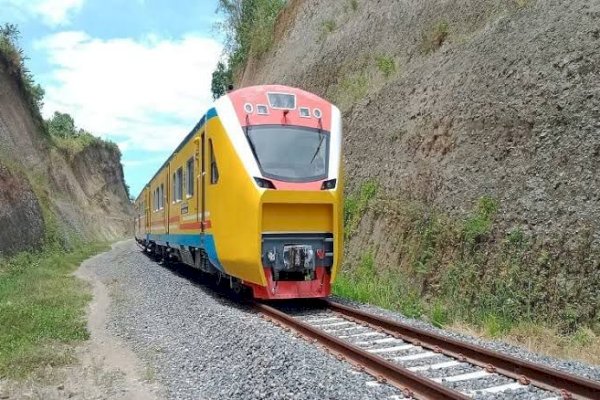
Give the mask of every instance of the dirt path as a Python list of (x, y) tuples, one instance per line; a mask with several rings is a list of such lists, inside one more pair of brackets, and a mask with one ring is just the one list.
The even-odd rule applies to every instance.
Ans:
[(93, 298), (88, 308), (88, 329), (90, 333), (90, 340), (75, 349), (76, 363), (70, 367), (53, 368), (48, 366), (24, 382), (7, 384), (5, 388), (0, 388), (0, 399), (39, 399), (47, 400), (70, 399), (116, 399), (139, 400), (158, 400), (164, 398), (162, 386), (152, 380), (152, 375), (130, 348), (119, 339), (107, 331), (106, 326), (111, 299), (107, 285), (98, 278), (93, 269), (95, 256), (85, 261), (76, 272), (76, 276), (90, 283), (92, 288)]

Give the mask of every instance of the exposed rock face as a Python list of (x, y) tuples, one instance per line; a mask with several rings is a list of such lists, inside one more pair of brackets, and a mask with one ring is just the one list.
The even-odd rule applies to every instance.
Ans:
[[(499, 200), (501, 221), (507, 229), (517, 226), (535, 235), (574, 237), (583, 230), (593, 230), (596, 244), (600, 243), (600, 60), (600, 2), (585, 0), (467, 0), (444, 2), (429, 0), (399, 1), (395, 0), (359, 1), (355, 11), (348, 0), (322, 1), (293, 1), (279, 21), (275, 48), (260, 60), (251, 60), (241, 78), (241, 85), (277, 82), (297, 86), (318, 93), (341, 105), (344, 111), (346, 164), (351, 189), (366, 179), (376, 178), (389, 194), (426, 202), (458, 216), (471, 209), (476, 200), (485, 195)], [(383, 71), (387, 59), (395, 62), (395, 69), (386, 77)]]
[[(407, 287), (418, 291), (419, 298), (450, 303), (456, 299), (447, 297), (450, 288), (468, 311), (489, 298), (498, 299), (499, 287), (507, 287), (508, 298), (498, 300), (493, 313), (504, 306), (513, 319), (528, 310), (570, 329), (578, 323), (600, 325), (600, 192), (600, 1), (578, 0), (403, 0), (349, 1), (291, 0), (277, 22), (274, 45), (266, 55), (250, 60), (238, 77), (240, 86), (278, 82), (314, 92), (341, 106), (344, 118), (344, 138), (348, 193), (355, 193), (365, 181), (377, 181), (382, 201), (361, 211), (359, 227), (346, 243), (346, 267), (355, 270), (366, 252), (372, 255), (378, 268), (391, 270), (410, 281)], [(465, 280), (460, 288), (444, 286), (454, 275)], [(474, 210), (477, 204), (487, 204), (488, 210)]]
[[(73, 240), (108, 240), (126, 235), (131, 227), (131, 206), (126, 194), (119, 151), (114, 148), (97, 143), (89, 145), (79, 152), (70, 154), (54, 146), (41, 128), (43, 122), (28, 106), (18, 81), (6, 71), (4, 60), (0, 59), (0, 253), (8, 254), (21, 250), (39, 246), (50, 229), (57, 229), (61, 240), (68, 243)], [(58, 226), (48, 227), (48, 223)]]
[(0, 163), (0, 249), (5, 252), (11, 252), (23, 248), (23, 243), (32, 246), (40, 245), (44, 232), (44, 224), (42, 212), (37, 199), (28, 181), (24, 175), (16, 174), (12, 172), (5, 166)]

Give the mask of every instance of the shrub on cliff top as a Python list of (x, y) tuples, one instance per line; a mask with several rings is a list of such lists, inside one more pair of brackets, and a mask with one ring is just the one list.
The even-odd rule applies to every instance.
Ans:
[(120, 151), (115, 143), (97, 137), (83, 129), (76, 127), (74, 119), (69, 114), (65, 113), (55, 112), (53, 116), (46, 121), (46, 128), (54, 144), (58, 147), (64, 150), (70, 155), (74, 155), (90, 145), (96, 144), (116, 152), (120, 155)]
[(20, 37), (20, 33), (17, 26), (13, 24), (6, 23), (0, 27), (0, 59), (6, 67), (9, 74), (17, 78), (25, 93), (33, 111), (38, 114), (43, 105), (43, 98), (45, 93), (42, 87), (38, 84), (36, 84), (31, 73), (26, 67), (25, 62), (26, 58), (22, 49), (18, 46), (18, 41)]

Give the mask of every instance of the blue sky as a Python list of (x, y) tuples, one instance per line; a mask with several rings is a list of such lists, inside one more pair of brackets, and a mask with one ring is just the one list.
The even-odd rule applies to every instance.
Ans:
[(211, 103), (210, 84), (211, 73), (222, 53), (221, 37), (215, 30), (217, 0), (26, 0), (0, 0), (0, 23), (9, 22), (18, 24), (22, 35), (20, 43), (29, 58), (27, 65), (46, 92), (43, 114), (46, 118), (56, 111), (67, 112), (73, 116), (78, 126), (117, 143), (122, 152), (126, 180), (134, 197), (176, 146), (195, 124)]

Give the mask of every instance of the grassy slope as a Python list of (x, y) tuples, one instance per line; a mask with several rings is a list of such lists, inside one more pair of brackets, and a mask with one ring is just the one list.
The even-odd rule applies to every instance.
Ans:
[(590, 319), (587, 311), (596, 301), (593, 295), (588, 298), (589, 304), (583, 304), (578, 297), (568, 298), (569, 292), (593, 290), (594, 282), (580, 277), (586, 275), (585, 267), (565, 269), (559, 258), (554, 259), (547, 249), (538, 247), (520, 230), (512, 230), (503, 236), (494, 228), (494, 217), (500, 206), (494, 199), (482, 198), (468, 217), (458, 220), (410, 202), (387, 200), (377, 193), (377, 184), (367, 181), (358, 191), (346, 197), (345, 220), (346, 237), (351, 240), (358, 231), (360, 221), (364, 215), (389, 217), (394, 222), (387, 233), (394, 245), (396, 255), (380, 254), (380, 243), (372, 243), (363, 248), (364, 243), (353, 243), (362, 250), (356, 262), (346, 264), (334, 287), (334, 292), (341, 296), (399, 311), (410, 317), (423, 318), (438, 327), (450, 328), (489, 338), (502, 338), (528, 347), (532, 350), (562, 357), (570, 357), (600, 364), (600, 326), (595, 318)]
[(0, 377), (19, 378), (26, 376), (37, 368), (47, 365), (64, 365), (72, 360), (72, 344), (88, 338), (85, 316), (85, 306), (91, 298), (88, 288), (72, 274), (79, 264), (88, 257), (107, 248), (105, 244), (81, 245), (75, 250), (68, 252), (55, 249), (48, 249), (35, 254), (22, 253), (8, 259), (0, 260)]

